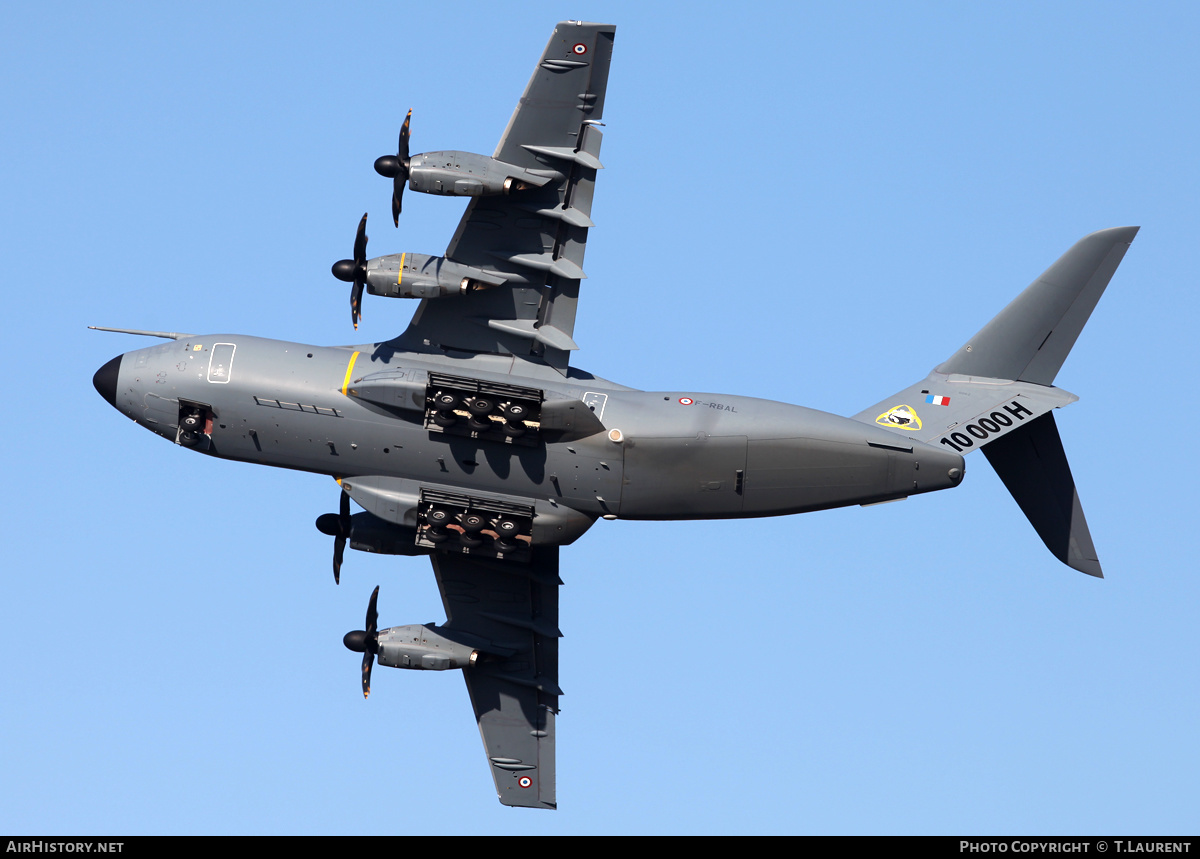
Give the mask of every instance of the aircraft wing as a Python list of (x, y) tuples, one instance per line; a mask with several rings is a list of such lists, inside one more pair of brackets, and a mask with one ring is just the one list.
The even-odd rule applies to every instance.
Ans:
[(463, 671), (501, 804), (520, 807), (555, 808), (555, 717), (558, 707), (558, 585), (558, 547), (536, 548), (530, 565), (518, 565), (453, 553), (434, 553), (431, 557), (447, 618), (444, 629), (461, 631), (493, 643), (493, 652)]
[(482, 270), (500, 285), (477, 290), (453, 300), (423, 300), (400, 342), (405, 349), (511, 354), (543, 361), (565, 373), (570, 351), (578, 348), (572, 339), (588, 229), (593, 225), (590, 216), (602, 134), (593, 123), (602, 117), (615, 29), (612, 25), (562, 21), (556, 27), (501, 138), (494, 157), (550, 178), (543, 186), (472, 199), (447, 249), (446, 259)]

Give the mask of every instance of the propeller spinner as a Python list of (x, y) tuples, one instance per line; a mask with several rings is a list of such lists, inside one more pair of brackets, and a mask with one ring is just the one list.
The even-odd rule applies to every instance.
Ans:
[(365, 625), (367, 629), (352, 631), (346, 634), (343, 639), (344, 645), (350, 650), (356, 652), (362, 652), (364, 656), (362, 666), (362, 683), (364, 698), (369, 697), (371, 672), (374, 661), (374, 657), (378, 650), (377, 615), (376, 607), (379, 590), (378, 585), (372, 593), (367, 610)]
[(398, 150), (396, 156), (382, 156), (375, 161), (374, 168), (379, 175), (393, 179), (392, 213), (395, 224), (398, 228), (398, 218), (401, 211), (401, 205), (404, 187), (410, 176), (410, 152), (409, 148), (410, 126), (412, 110), (410, 109), (402, 125), (399, 135)]
[(365, 232), (368, 214), (364, 213), (357, 230), (354, 246), (354, 258), (340, 260), (333, 265), (331, 271), (336, 278), (353, 284), (351, 296), (352, 320), (355, 330), (361, 317), (361, 303), (363, 291), (366, 281), (366, 250), (368, 238)]

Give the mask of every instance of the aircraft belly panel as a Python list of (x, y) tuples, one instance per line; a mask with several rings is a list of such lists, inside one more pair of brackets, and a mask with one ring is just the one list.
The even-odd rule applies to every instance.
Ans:
[(657, 438), (629, 440), (625, 446), (625, 477), (621, 503), (621, 517), (626, 518), (661, 519), (737, 517), (743, 510), (743, 481), (747, 458), (747, 438), (743, 436), (700, 436), (689, 438)]
[(865, 445), (803, 438), (755, 439), (749, 443), (745, 489), (745, 513), (752, 515), (768, 515), (821, 509), (904, 495), (895, 491), (895, 469), (892, 455), (886, 450)]
[(602, 515), (616, 515), (621, 507), (623, 488), (624, 451), (620, 445), (610, 445), (607, 450), (585, 447), (578, 444), (567, 445), (559, 444), (551, 447), (547, 460), (549, 475), (545, 488), (548, 497), (581, 511)]

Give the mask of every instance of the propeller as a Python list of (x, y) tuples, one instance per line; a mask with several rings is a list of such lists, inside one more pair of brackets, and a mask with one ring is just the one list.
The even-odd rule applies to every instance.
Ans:
[(369, 697), (370, 689), (370, 680), (374, 657), (378, 650), (377, 620), (378, 616), (376, 608), (379, 591), (379, 586), (375, 587), (369, 602), (365, 624), (367, 629), (352, 631), (346, 634), (343, 639), (344, 645), (351, 651), (364, 653), (362, 665), (362, 683), (364, 698)]
[(339, 514), (322, 514), (316, 521), (316, 526), (319, 531), (335, 538), (333, 561), (333, 571), (336, 584), (340, 584), (340, 571), (343, 559), (345, 546), (351, 531), (350, 498), (346, 492), (342, 490), (340, 500)]
[(404, 188), (410, 177), (410, 152), (409, 148), (410, 124), (412, 111), (410, 108), (399, 133), (398, 150), (396, 156), (383, 156), (374, 161), (374, 169), (380, 175), (393, 180), (392, 212), (395, 225), (398, 227), (398, 218), (401, 211), (401, 204)]
[(357, 230), (354, 246), (354, 258), (340, 260), (332, 266), (332, 274), (341, 281), (353, 283), (351, 296), (352, 320), (355, 330), (361, 317), (361, 301), (366, 279), (366, 250), (368, 238), (365, 232), (368, 214), (364, 213)]

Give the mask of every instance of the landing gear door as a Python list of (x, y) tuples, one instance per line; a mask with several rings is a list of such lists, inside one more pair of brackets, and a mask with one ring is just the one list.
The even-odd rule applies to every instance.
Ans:
[(149, 424), (154, 424), (153, 431), (174, 437), (178, 428), (179, 400), (162, 397), (148, 392), (144, 397), (145, 411), (144, 420)]

